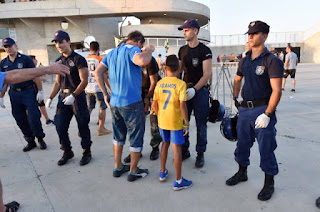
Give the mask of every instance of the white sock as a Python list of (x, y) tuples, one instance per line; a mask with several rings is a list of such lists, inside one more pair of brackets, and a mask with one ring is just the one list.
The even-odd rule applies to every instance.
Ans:
[(181, 184), (182, 180), (182, 177), (180, 180), (176, 180), (177, 183), (180, 184)]

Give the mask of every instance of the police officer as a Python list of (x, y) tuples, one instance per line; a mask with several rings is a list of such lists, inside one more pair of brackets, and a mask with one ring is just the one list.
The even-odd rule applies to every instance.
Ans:
[(270, 199), (274, 191), (274, 176), (278, 174), (278, 167), (276, 158), (274, 152), (277, 146), (276, 139), (276, 132), (275, 125), (277, 121), (275, 111), (281, 97), (281, 84), (283, 76), (283, 63), (277, 57), (270, 53), (264, 45), (269, 33), (269, 25), (261, 21), (254, 21), (249, 24), (248, 35), (248, 40), (251, 50), (246, 53), (246, 57), (242, 58), (239, 64), (236, 76), (234, 82), (234, 87), (233, 91), (235, 100), (237, 100), (242, 80), (244, 77), (245, 81), (242, 90), (242, 95), (243, 101), (240, 103), (237, 127), (238, 140), (235, 152), (235, 160), (239, 165), (239, 169), (236, 174), (226, 181), (226, 185), (233, 186), (243, 181), (247, 181), (247, 167), (250, 163), (249, 159), (250, 153), (250, 149), (256, 139), (259, 146), (260, 156), (260, 166), (265, 175), (264, 185), (258, 196), (258, 200), (265, 201)]
[(62, 61), (62, 63), (70, 68), (70, 75), (65, 76), (65, 77), (57, 75), (49, 98), (46, 103), (47, 108), (50, 108), (52, 100), (60, 90), (56, 113), (54, 120), (57, 132), (60, 140), (61, 148), (64, 152), (63, 156), (58, 162), (59, 167), (66, 164), (68, 160), (74, 157), (68, 133), (68, 129), (73, 115), (75, 115), (81, 139), (81, 145), (83, 149), (83, 156), (80, 162), (80, 165), (85, 165), (89, 163), (92, 157), (90, 148), (92, 143), (89, 127), (89, 112), (86, 101), (86, 95), (84, 90), (88, 83), (88, 68), (86, 59), (72, 50), (70, 45), (71, 43), (69, 34), (59, 29), (54, 35), (52, 42), (55, 42), (56, 49), (62, 54), (56, 61)]
[[(46, 149), (47, 146), (43, 139), (45, 135), (43, 131), (41, 121), (40, 122), (41, 115), (39, 110), (37, 101), (43, 101), (43, 94), (41, 82), (39, 78), (36, 79), (14, 84), (9, 85), (10, 88), (9, 93), (12, 109), (12, 114), (15, 119), (17, 124), (21, 130), (23, 134), (25, 139), (28, 143), (23, 149), (24, 153), (38, 146), (35, 142), (35, 137), (37, 137), (40, 149)], [(0, 72), (7, 72), (16, 69), (30, 68), (34, 68), (35, 66), (31, 58), (18, 52), (18, 48), (14, 40), (10, 38), (6, 38), (2, 40), (2, 44), (8, 56), (0, 62)], [(0, 105), (4, 108), (3, 97), (7, 88), (6, 84), (3, 90), (0, 95)], [(38, 89), (38, 93), (35, 84), (36, 83)]]
[[(212, 75), (212, 54), (210, 48), (199, 42), (197, 37), (199, 32), (200, 26), (196, 20), (192, 19), (188, 19), (178, 29), (183, 31), (185, 39), (189, 43), (179, 49), (179, 58), (181, 67), (184, 72), (183, 80), (187, 83), (188, 87), (187, 92), (187, 97), (188, 117), (190, 122), (191, 112), (194, 111), (197, 130), (197, 142), (196, 146), (197, 156), (195, 166), (199, 168), (203, 167), (204, 163), (204, 152), (206, 151), (207, 141), (207, 122), (209, 111), (209, 89), (208, 82)], [(190, 144), (189, 139), (189, 134), (185, 136), (185, 142), (182, 146), (182, 158), (183, 160), (190, 157), (190, 153), (188, 149)]]

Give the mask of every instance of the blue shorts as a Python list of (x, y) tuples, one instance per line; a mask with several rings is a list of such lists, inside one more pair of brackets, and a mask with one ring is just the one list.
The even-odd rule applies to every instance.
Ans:
[(164, 142), (171, 142), (177, 145), (181, 145), (184, 144), (185, 140), (183, 134), (183, 130), (166, 130), (159, 128), (159, 129), (161, 136), (162, 137)]

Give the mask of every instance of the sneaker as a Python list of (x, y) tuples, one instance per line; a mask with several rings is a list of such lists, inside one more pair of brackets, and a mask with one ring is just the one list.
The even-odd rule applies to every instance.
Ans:
[(161, 182), (167, 181), (166, 180), (168, 176), (168, 171), (166, 168), (165, 172), (160, 172), (160, 179), (159, 177), (160, 181)]
[(119, 177), (124, 173), (129, 171), (130, 169), (130, 165), (122, 165), (121, 169), (116, 169), (116, 167), (113, 171), (113, 177)]
[(74, 154), (72, 150), (68, 151), (64, 151), (62, 158), (59, 160), (57, 164), (60, 166), (65, 165), (68, 161), (70, 159), (74, 157)]
[(37, 146), (35, 142), (36, 141), (33, 141), (29, 143), (23, 148), (23, 152), (27, 152), (31, 150), (36, 147), (37, 147)]
[(48, 119), (45, 124), (45, 126), (54, 126), (55, 125), (53, 120), (49, 119)]
[(295, 93), (295, 89), (291, 89), (291, 92)]
[(182, 152), (182, 161), (189, 158), (191, 156), (189, 150), (186, 150), (188, 151)]
[[(131, 162), (131, 158), (130, 154), (125, 158), (124, 159), (124, 163), (126, 164), (130, 164)], [(140, 158), (142, 158), (142, 154), (141, 152)]]
[(82, 158), (79, 163), (81, 167), (82, 166), (86, 165), (91, 161), (92, 157), (91, 152), (90, 150), (84, 150)]
[(43, 139), (44, 138), (38, 138), (38, 142), (41, 150), (42, 149), (43, 150), (47, 148), (47, 146)]
[(132, 182), (138, 179), (143, 178), (147, 176), (149, 172), (148, 169), (141, 169), (139, 167), (135, 173), (129, 172), (128, 175), (127, 180), (130, 182)]
[(98, 129), (97, 134), (99, 136), (108, 135), (106, 134), (111, 134), (112, 132), (112, 131), (105, 128), (101, 128), (103, 129)]
[(174, 181), (173, 188), (173, 190), (177, 191), (180, 190), (188, 188), (190, 188), (192, 185), (193, 184), (192, 181), (187, 180), (182, 177), (182, 182), (180, 184), (176, 181)]

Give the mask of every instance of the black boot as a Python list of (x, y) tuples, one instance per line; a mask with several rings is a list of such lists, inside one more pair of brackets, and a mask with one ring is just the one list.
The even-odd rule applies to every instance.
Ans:
[(90, 162), (92, 158), (91, 151), (92, 150), (88, 149), (83, 151), (83, 155), (82, 159), (81, 159), (79, 164), (81, 165), (79, 166), (83, 166), (86, 165)]
[(272, 195), (274, 192), (274, 176), (269, 175), (265, 174), (265, 179), (264, 186), (258, 195), (258, 199), (262, 201), (264, 201), (269, 200), (272, 196)]
[(72, 150), (68, 150), (70, 151), (64, 151), (62, 158), (58, 161), (58, 165), (60, 166), (65, 165), (68, 161), (70, 159), (74, 157), (74, 154)]
[(320, 196), (316, 201), (316, 205), (319, 209), (320, 207)]
[(191, 156), (189, 150), (185, 150), (187, 151), (182, 151), (182, 161), (189, 158)]
[(38, 142), (41, 150), (42, 149), (43, 150), (47, 148), (47, 146), (43, 139), (44, 138), (38, 138)]
[(151, 153), (150, 156), (150, 160), (157, 160), (159, 157), (159, 146), (153, 148)]
[(245, 167), (239, 164), (239, 169), (237, 173), (226, 181), (226, 184), (230, 186), (232, 186), (238, 184), (239, 182), (243, 182), (248, 180), (247, 173), (247, 167)]
[(204, 164), (204, 153), (202, 152), (198, 152), (196, 159), (195, 166), (198, 168), (202, 168)]
[(23, 148), (23, 152), (27, 152), (31, 150), (36, 147), (38, 146), (36, 145), (35, 141), (30, 141), (32, 142), (28, 142), (28, 144)]
[[(124, 163), (127, 164), (131, 163), (131, 157), (129, 152), (129, 155), (125, 158), (124, 159)], [(140, 159), (142, 157), (142, 153), (141, 152)]]

